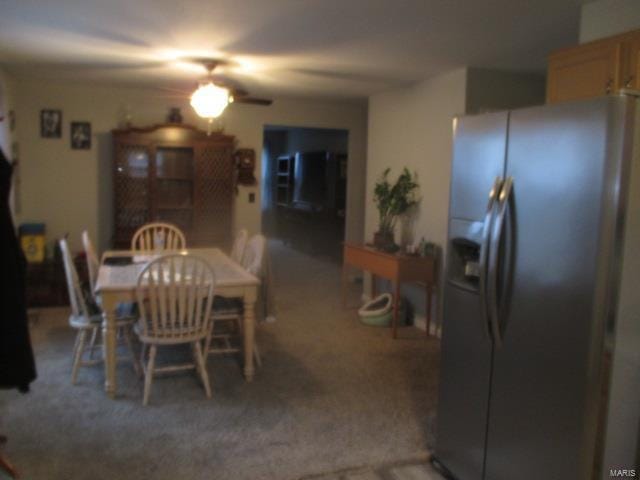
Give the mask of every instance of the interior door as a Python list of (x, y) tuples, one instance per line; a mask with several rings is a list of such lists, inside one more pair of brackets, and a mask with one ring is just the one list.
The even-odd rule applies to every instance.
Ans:
[(589, 479), (593, 464), (597, 415), (594, 407), (599, 400), (597, 385), (605, 314), (602, 306), (606, 301), (610, 281), (603, 280), (611, 269), (607, 264), (606, 237), (614, 233), (615, 204), (618, 177), (612, 172), (619, 160), (612, 155), (622, 141), (615, 123), (623, 125), (625, 99), (609, 97), (583, 102), (574, 102), (514, 111), (510, 116), (506, 175), (514, 180), (506, 216), (511, 227), (513, 256), (501, 266), (501, 275), (512, 276), (510, 293), (502, 296), (503, 306), (500, 328), (502, 344), (494, 349), (485, 479), (490, 480)]

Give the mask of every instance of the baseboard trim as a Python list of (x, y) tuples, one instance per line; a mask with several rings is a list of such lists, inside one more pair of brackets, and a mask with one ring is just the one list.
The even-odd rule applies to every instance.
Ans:
[[(426, 332), (426, 317), (423, 315), (415, 314), (413, 320), (414, 326), (419, 329)], [(440, 338), (441, 334), (439, 329), (433, 318), (431, 319), (430, 330), (429, 335), (435, 337)]]

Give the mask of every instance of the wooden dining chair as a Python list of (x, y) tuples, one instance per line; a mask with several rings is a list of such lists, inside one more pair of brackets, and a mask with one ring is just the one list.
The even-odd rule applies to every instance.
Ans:
[(163, 251), (180, 250), (186, 248), (186, 242), (184, 233), (177, 226), (167, 223), (156, 222), (146, 224), (142, 226), (134, 233), (131, 244), (131, 250), (144, 252), (155, 251)]
[[(99, 266), (98, 256), (95, 250), (87, 230), (84, 230), (81, 235), (87, 266), (87, 270), (89, 279), (90, 297), (93, 305), (97, 305), (98, 309), (101, 305), (101, 300), (95, 293), (95, 288), (97, 281)], [(89, 343), (90, 347), (90, 360), (92, 359), (97, 337), (98, 337), (100, 329), (94, 329), (91, 334), (91, 338)]]
[(86, 260), (90, 286), (92, 294), (94, 294), (96, 285), (98, 272), (99, 268), (99, 259), (95, 249), (89, 235), (88, 231), (84, 230), (82, 233), (82, 241), (85, 253)]
[(241, 264), (248, 238), (248, 231), (243, 228), (238, 231), (235, 237), (230, 256), (232, 260), (240, 264)]
[[(202, 344), (208, 335), (214, 290), (215, 276), (212, 268), (204, 259), (191, 255), (169, 254), (157, 258), (146, 265), (138, 275), (136, 293), (140, 314), (135, 330), (143, 345), (142, 358), (145, 379), (144, 383), (143, 406), (148, 404), (154, 373), (186, 370), (195, 368), (200, 376), (207, 398), (212, 397)], [(193, 359), (192, 363), (157, 368), (155, 364), (158, 347), (179, 344), (191, 344)]]
[[(206, 355), (232, 353), (241, 351), (243, 318), (244, 310), (242, 298), (233, 298), (215, 297), (213, 308), (211, 329), (206, 344)], [(266, 238), (260, 234), (256, 234), (248, 241), (241, 262), (242, 266), (250, 273), (261, 279), (263, 271), (263, 263), (266, 246)], [(261, 358), (257, 344), (254, 344), (254, 357), (258, 366), (262, 365)], [(236, 340), (237, 346), (232, 345), (232, 340)]]
[[(73, 351), (72, 384), (76, 384), (78, 371), (81, 366), (88, 366), (103, 362), (101, 360), (93, 360), (93, 354), (96, 346), (96, 339), (100, 334), (102, 322), (102, 312), (96, 307), (89, 308), (79, 281), (78, 274), (72, 259), (66, 238), (59, 241), (65, 273), (71, 309), (69, 320), (70, 326), (77, 330), (76, 340)], [(116, 321), (116, 326), (129, 350), (135, 371), (139, 373), (139, 367), (132, 343), (131, 330), (136, 317), (118, 317)], [(89, 359), (84, 361), (83, 356), (86, 350), (89, 350)], [(89, 343), (87, 337), (91, 333)]]
[[(82, 241), (85, 253), (89, 282), (90, 296), (93, 303), (100, 309), (102, 305), (101, 297), (96, 292), (96, 287), (100, 263), (99, 258), (94, 247), (87, 230), (82, 232)], [(117, 305), (116, 315), (120, 317), (137, 317), (137, 304), (134, 302), (122, 302)], [(96, 330), (92, 335), (90, 345), (95, 345)]]
[(253, 275), (260, 277), (261, 273), (262, 273), (263, 259), (266, 247), (266, 238), (260, 234), (256, 234), (248, 241), (242, 259), (241, 264), (247, 271)]
[[(4, 454), (0, 451), (0, 473), (4, 471), (4, 475), (12, 479), (16, 479), (21, 478), (16, 469)], [(0, 435), (0, 446), (7, 442), (7, 437)], [(4, 478), (4, 476), (0, 474), (0, 478)]]

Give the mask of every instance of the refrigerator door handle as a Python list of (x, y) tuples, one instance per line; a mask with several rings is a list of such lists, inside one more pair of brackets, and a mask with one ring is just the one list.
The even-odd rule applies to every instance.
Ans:
[(490, 321), (490, 316), (487, 287), (490, 243), (490, 236), (492, 228), (496, 200), (501, 189), (503, 181), (502, 177), (496, 177), (493, 185), (489, 193), (489, 197), (485, 216), (483, 226), (479, 263), (479, 294), (481, 306), (481, 316), (484, 326), (483, 331), (485, 331), (489, 339), (491, 339)]
[(498, 208), (498, 212), (492, 229), (489, 250), (489, 261), (487, 272), (487, 301), (489, 308), (489, 316), (494, 342), (497, 347), (501, 347), (503, 342), (499, 319), (498, 282), (498, 277), (500, 246), (501, 238), (503, 234), (506, 213), (513, 188), (513, 177), (507, 177), (504, 182), (497, 200)]

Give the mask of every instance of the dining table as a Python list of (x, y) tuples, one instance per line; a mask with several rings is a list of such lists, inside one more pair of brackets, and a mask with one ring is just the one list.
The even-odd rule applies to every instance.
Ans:
[[(254, 376), (254, 362), (255, 308), (260, 282), (258, 278), (248, 272), (219, 248), (188, 248), (176, 251), (146, 252), (123, 250), (106, 251), (103, 255), (99, 269), (94, 293), (101, 301), (103, 319), (102, 324), (105, 377), (105, 391), (109, 397), (115, 398), (117, 390), (116, 367), (117, 330), (116, 321), (118, 306), (123, 303), (132, 303), (136, 301), (136, 292), (138, 275), (147, 263), (163, 254), (177, 253), (197, 256), (208, 262), (213, 269), (215, 276), (214, 294), (218, 296), (243, 299), (244, 310), (243, 319), (243, 344), (244, 360), (243, 371), (246, 381), (250, 382)], [(140, 288), (144, 288), (143, 282)]]

